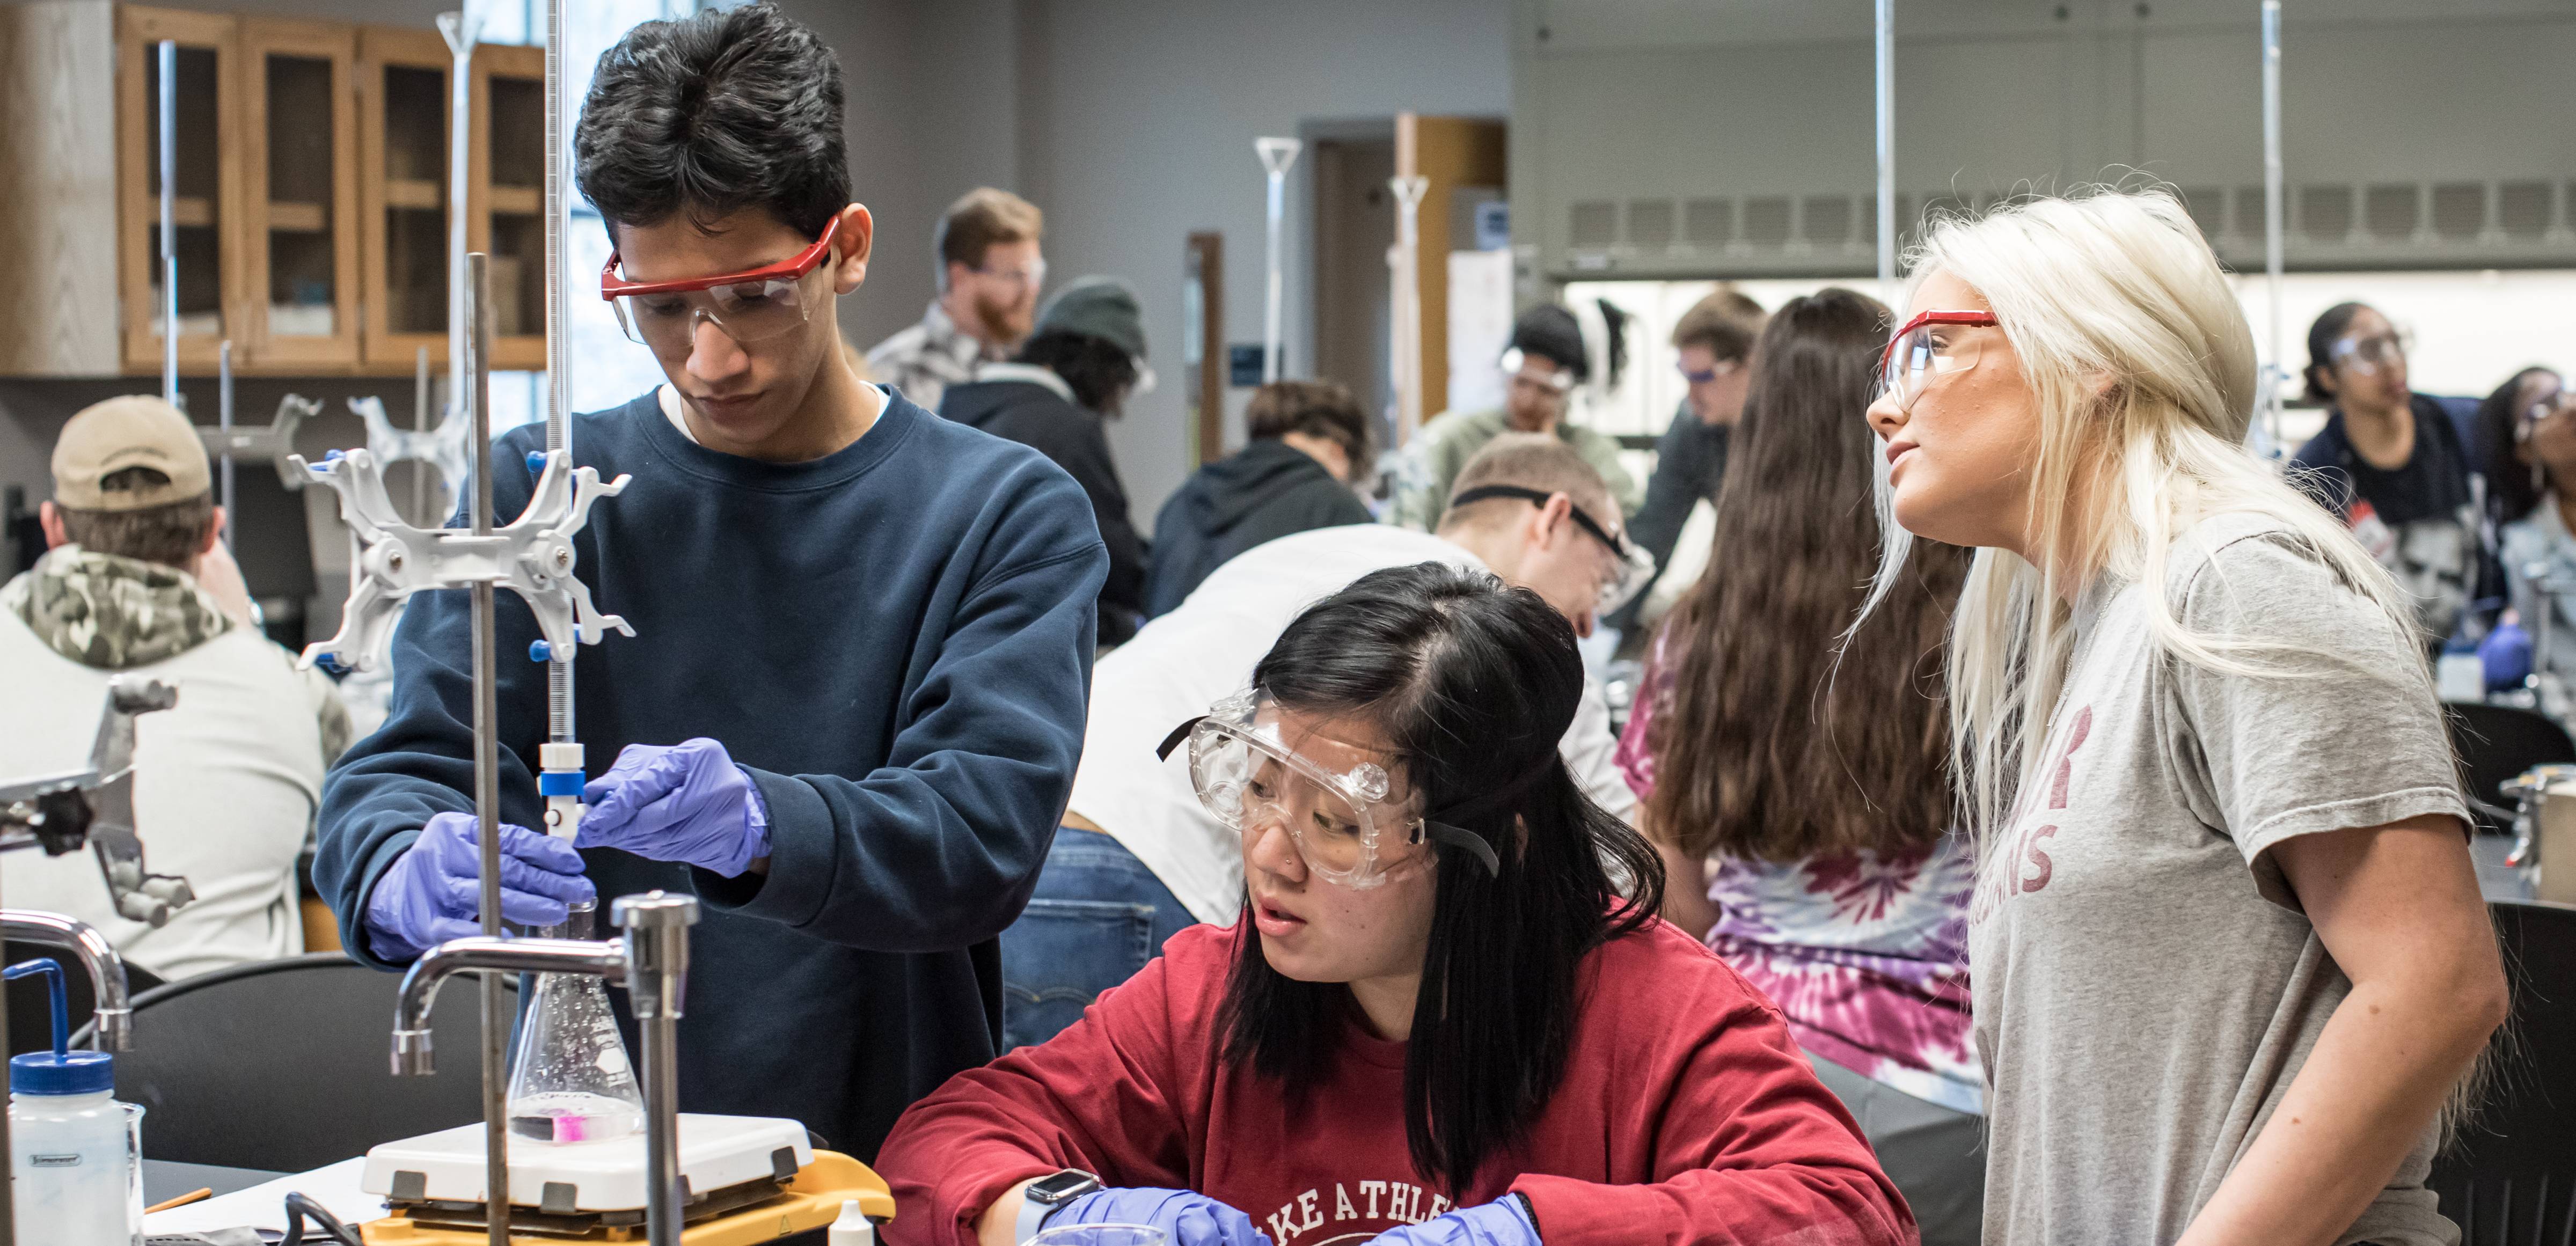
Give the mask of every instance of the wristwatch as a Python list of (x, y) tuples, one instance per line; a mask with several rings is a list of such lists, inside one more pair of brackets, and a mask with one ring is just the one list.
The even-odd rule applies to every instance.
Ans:
[(1047, 1217), (1080, 1196), (1103, 1189), (1102, 1183), (1094, 1174), (1075, 1169), (1065, 1169), (1032, 1182), (1023, 1192), (1023, 1204), (1015, 1225), (1013, 1242), (1026, 1243), (1038, 1233)]

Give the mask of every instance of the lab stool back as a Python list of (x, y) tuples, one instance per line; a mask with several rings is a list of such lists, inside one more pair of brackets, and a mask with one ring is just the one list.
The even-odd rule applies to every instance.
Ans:
[(2513, 801), (2501, 795), (2500, 786), (2535, 765), (2576, 762), (2576, 743), (2559, 724), (2536, 712), (2511, 707), (2472, 703), (2447, 703), (2450, 732), (2455, 751), (2462, 761), (2469, 792), (2477, 801), (2506, 813), (2502, 818), (2486, 810), (2476, 810), (2477, 829), (2493, 833), (2510, 832)]
[(2514, 997), (2512, 1018), (2490, 1057), (2495, 1063), (2483, 1106), (2437, 1159), (2428, 1185), (2438, 1194), (2442, 1214), (2461, 1226), (2463, 1246), (2563, 1246), (2576, 1240), (2576, 1062), (2567, 1057), (2576, 1047), (2576, 907), (2539, 903), (2491, 904)]
[[(52, 1048), (50, 1005), (46, 980), (40, 976), (20, 979), (6, 983), (7, 1030), (8, 1054), (15, 1055)], [(51, 958), (62, 966), (70, 1025), (78, 1030), (91, 1017), (96, 1006), (95, 990), (80, 960), (70, 949), (52, 944), (10, 939), (5, 945), (6, 965), (36, 958)], [(125, 964), (129, 1000), (163, 984), (161, 979), (129, 960)]]
[[(133, 996), (134, 1050), (116, 1056), (116, 1097), (146, 1107), (141, 1143), (147, 1159), (279, 1171), (302, 1171), (360, 1155), (376, 1144), (481, 1120), (478, 1077), (395, 1078), (388, 1057), (400, 977), (358, 965), (338, 954), (320, 953), (247, 965), (169, 983)], [(479, 1050), (479, 992), (444, 993), (432, 1016), (436, 1047), (464, 1054)]]

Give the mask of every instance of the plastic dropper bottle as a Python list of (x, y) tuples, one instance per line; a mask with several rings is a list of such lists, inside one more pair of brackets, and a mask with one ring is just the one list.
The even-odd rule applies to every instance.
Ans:
[(827, 1246), (876, 1246), (875, 1224), (861, 1212), (859, 1200), (845, 1200), (839, 1217), (829, 1228)]
[(143, 1210), (138, 1126), (145, 1109), (113, 1099), (113, 1057), (103, 1051), (69, 1051), (65, 978), (57, 961), (42, 957), (7, 967), (0, 975), (12, 980), (37, 973), (46, 976), (52, 1016), (53, 1049), (11, 1057), (9, 1122), (17, 1241), (52, 1246), (142, 1246)]

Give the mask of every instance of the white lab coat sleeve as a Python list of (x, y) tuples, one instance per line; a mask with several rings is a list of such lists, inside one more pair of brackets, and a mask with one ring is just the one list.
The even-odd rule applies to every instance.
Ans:
[(1579, 784), (1598, 805), (1633, 826), (1636, 821), (1637, 800), (1616, 762), (1617, 739), (1610, 729), (1606, 696), (1599, 682), (1587, 675), (1574, 719), (1560, 745), (1561, 754)]

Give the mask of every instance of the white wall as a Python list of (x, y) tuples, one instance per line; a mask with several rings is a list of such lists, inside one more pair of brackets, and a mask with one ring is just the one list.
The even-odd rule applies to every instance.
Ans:
[[(1298, 133), (1301, 122), (1390, 117), (1398, 111), (1502, 117), (1509, 108), (1508, 0), (953, 0), (909, 6), (877, 0), (784, 0), (839, 49), (850, 94), (850, 142), (858, 192), (879, 220), (878, 261), (843, 326), (862, 347), (916, 319), (934, 286), (928, 236), (940, 208), (980, 183), (1026, 194), (1046, 211), (1051, 289), (1080, 274), (1113, 273), (1135, 285), (1146, 311), (1151, 356), (1164, 381), (1110, 428), (1110, 438), (1140, 526), (1187, 474), (1180, 353), (1182, 245), (1193, 229), (1225, 233), (1225, 322), (1229, 341), (1256, 342), (1261, 334), (1264, 177), (1251, 145), (1257, 135)], [(1310, 363), (1304, 178), (1291, 175), (1286, 357), (1295, 376)]]

